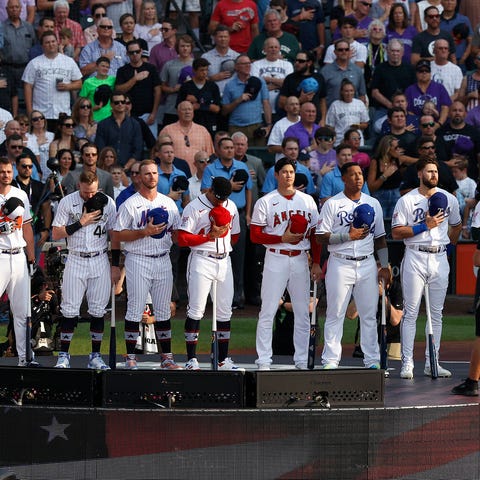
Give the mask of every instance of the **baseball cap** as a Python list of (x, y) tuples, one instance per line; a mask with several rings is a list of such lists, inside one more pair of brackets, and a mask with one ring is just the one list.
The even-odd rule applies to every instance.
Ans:
[(427, 69), (430, 73), (431, 69), (430, 61), (426, 60), (420, 60), (416, 65), (416, 71), (418, 71), (422, 69)]
[(247, 81), (245, 85), (244, 92), (252, 95), (252, 100), (256, 99), (257, 96), (260, 90), (261, 90), (262, 84), (259, 78), (258, 77), (250, 76)]
[(222, 201), (227, 199), (231, 195), (232, 189), (230, 181), (223, 177), (215, 177), (212, 182), (212, 191), (214, 195), (217, 199)]

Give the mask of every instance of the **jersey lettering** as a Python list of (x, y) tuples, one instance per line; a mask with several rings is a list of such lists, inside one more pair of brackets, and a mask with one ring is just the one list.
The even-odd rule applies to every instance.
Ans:
[(96, 236), (98, 236), (100, 238), (101, 236), (106, 234), (106, 230), (105, 226), (97, 225), (95, 229), (93, 234)]

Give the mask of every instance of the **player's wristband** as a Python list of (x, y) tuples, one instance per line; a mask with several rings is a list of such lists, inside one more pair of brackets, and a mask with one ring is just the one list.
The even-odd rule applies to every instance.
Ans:
[(72, 235), (83, 227), (80, 221), (78, 221), (65, 227), (66, 232), (68, 236), (71, 236)]
[(424, 222), (421, 223), (413, 226), (412, 227), (413, 236), (415, 236), (428, 230), (428, 227), (426, 223)]
[(112, 266), (115, 267), (119, 267), (120, 255), (120, 249), (113, 249), (111, 250)]
[(331, 245), (344, 243), (350, 240), (350, 235), (347, 233), (337, 233), (335, 234), (331, 234), (329, 238), (329, 244), (331, 244)]
[(382, 248), (377, 251), (377, 255), (381, 266), (383, 268), (388, 268), (389, 263), (388, 258), (388, 248)]

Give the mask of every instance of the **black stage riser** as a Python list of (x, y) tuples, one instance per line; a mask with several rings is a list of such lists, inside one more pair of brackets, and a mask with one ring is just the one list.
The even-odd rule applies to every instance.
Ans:
[(171, 408), (175, 409), (190, 408), (234, 409), (243, 408), (298, 408), (361, 407), (384, 406), (384, 377), (382, 371), (361, 369), (299, 371), (231, 372), (200, 371), (196, 372), (147, 370), (129, 371), (95, 371), (83, 369), (51, 369), (44, 368), (30, 369), (14, 367), (0, 367), (0, 405), (20, 405), (125, 408)]

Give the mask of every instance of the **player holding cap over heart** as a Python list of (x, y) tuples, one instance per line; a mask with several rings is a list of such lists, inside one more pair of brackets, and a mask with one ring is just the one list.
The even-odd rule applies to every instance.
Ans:
[[(360, 166), (353, 162), (347, 162), (340, 169), (344, 186), (344, 190), (326, 201), (321, 209), (319, 224), (316, 231), (318, 242), (328, 245), (329, 257), (325, 282), (327, 297), (327, 307), (324, 331), (324, 349), (322, 353), (323, 369), (336, 369), (340, 363), (342, 351), (341, 341), (343, 332), (343, 324), (347, 307), (353, 293), (360, 319), (361, 339), (361, 347), (364, 354), (364, 364), (366, 368), (380, 369), (380, 355), (377, 337), (377, 322), (376, 318), (378, 299), (377, 267), (373, 252), (377, 253), (381, 268), (378, 272), (379, 280), (383, 280), (388, 287), (390, 283), (390, 272), (388, 268), (388, 253), (381, 205), (377, 200), (361, 192), (364, 182), (364, 178)], [(320, 265), (314, 265), (311, 271), (320, 272)]]

